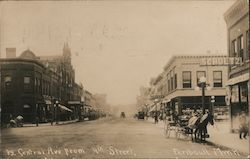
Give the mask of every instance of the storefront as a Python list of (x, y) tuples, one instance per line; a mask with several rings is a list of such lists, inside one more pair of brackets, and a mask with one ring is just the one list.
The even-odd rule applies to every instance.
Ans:
[(83, 108), (83, 102), (79, 101), (68, 101), (68, 105), (73, 112), (72, 111), (71, 119), (77, 119), (81, 120), (81, 111)]
[(230, 92), (228, 92), (230, 108), (231, 124), (231, 131), (238, 131), (240, 122), (239, 120), (239, 116), (241, 112), (245, 112), (248, 117), (249, 107), (248, 109), (249, 97), (248, 93), (249, 89), (249, 73), (246, 73), (246, 74), (233, 78), (230, 79), (227, 84), (229, 89), (227, 90)]
[[(176, 97), (169, 101), (165, 103), (164, 104), (165, 109), (168, 110), (175, 111), (176, 113), (181, 115), (185, 109), (196, 111), (197, 110), (202, 110), (202, 97), (200, 96), (182, 96), (180, 97)], [(215, 96), (214, 100), (213, 107), (225, 107), (226, 105), (225, 100), (225, 96)], [(212, 107), (211, 96), (205, 96), (205, 109), (207, 109), (211, 110)]]

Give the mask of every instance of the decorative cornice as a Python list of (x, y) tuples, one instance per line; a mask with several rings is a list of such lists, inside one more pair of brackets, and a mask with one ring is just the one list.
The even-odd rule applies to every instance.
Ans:
[(227, 24), (228, 29), (229, 28), (234, 25), (234, 24), (248, 13), (249, 13), (249, 4), (248, 0), (237, 0), (224, 14), (224, 18)]

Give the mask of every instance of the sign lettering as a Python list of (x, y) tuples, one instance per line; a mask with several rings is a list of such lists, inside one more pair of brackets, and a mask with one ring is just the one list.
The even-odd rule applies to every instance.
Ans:
[(241, 65), (242, 63), (242, 58), (240, 57), (208, 57), (206, 58), (202, 58), (200, 64), (200, 66), (228, 66)]

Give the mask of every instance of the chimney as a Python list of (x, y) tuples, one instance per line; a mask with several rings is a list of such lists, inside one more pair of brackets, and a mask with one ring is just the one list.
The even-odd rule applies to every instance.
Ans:
[(6, 48), (6, 58), (16, 58), (16, 48)]

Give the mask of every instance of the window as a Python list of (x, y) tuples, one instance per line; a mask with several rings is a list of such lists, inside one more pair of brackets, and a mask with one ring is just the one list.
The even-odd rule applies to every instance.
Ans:
[(183, 88), (191, 88), (191, 72), (189, 71), (185, 71), (182, 73), (183, 79)]
[(24, 77), (24, 84), (30, 84), (30, 77)]
[(10, 85), (12, 80), (11, 76), (5, 76), (4, 80), (5, 86), (9, 86)]
[(247, 82), (243, 82), (245, 83), (241, 83), (240, 86), (240, 94), (241, 102), (247, 102), (248, 95), (248, 91)]
[(41, 93), (42, 93), (42, 86), (41, 79), (37, 79), (38, 85), (38, 92)]
[(249, 30), (247, 30), (246, 35), (246, 56), (247, 54), (246, 58), (249, 59), (250, 59), (250, 48), (249, 41), (250, 43), (249, 38)]
[(174, 86), (174, 78), (173, 80), (174, 76), (173, 70), (172, 69), (170, 73), (171, 79), (171, 87), (170, 85), (171, 92), (173, 90)]
[(205, 78), (206, 76), (206, 72), (204, 71), (197, 71), (197, 85), (199, 85), (199, 79), (204, 76)]
[(31, 77), (26, 76), (25, 78), (24, 76), (24, 92), (27, 93), (31, 93), (31, 88), (32, 88), (30, 84), (31, 82)]
[(244, 42), (243, 35), (241, 35), (238, 37), (239, 47), (239, 52), (238, 56), (242, 58), (242, 61), (244, 61)]
[(213, 74), (213, 83), (214, 87), (222, 87), (222, 71), (214, 71)]
[(176, 90), (177, 86), (177, 74), (175, 72), (175, 75), (174, 80), (175, 78), (174, 87)]
[(238, 56), (237, 53), (237, 42), (238, 41), (234, 40), (232, 42), (232, 55), (233, 57), (237, 57)]
[(238, 85), (234, 85), (232, 86), (232, 90), (231, 101), (232, 103), (239, 102), (239, 89)]
[(170, 84), (171, 86), (170, 81), (170, 74), (168, 72), (167, 76), (168, 82), (168, 92), (170, 92)]

